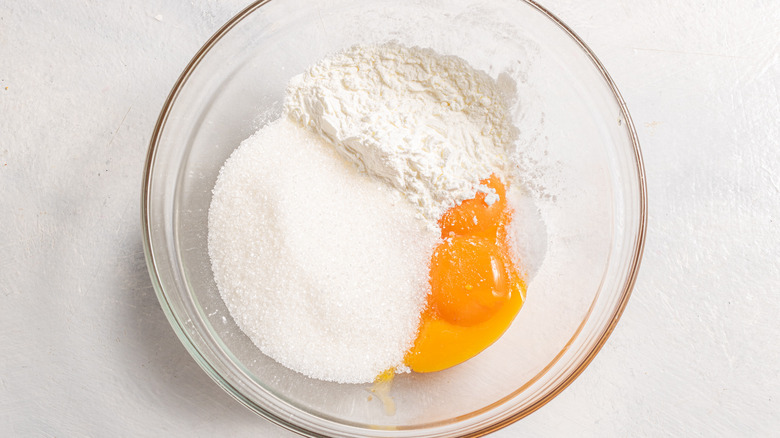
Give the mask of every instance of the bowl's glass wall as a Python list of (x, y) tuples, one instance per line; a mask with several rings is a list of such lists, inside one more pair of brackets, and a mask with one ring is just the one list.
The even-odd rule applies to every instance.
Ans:
[[(581, 367), (609, 332), (627, 298), (641, 248), (644, 223), (644, 191), (633, 129), (607, 79), (577, 41), (534, 5), (513, 0), (383, 1), (349, 0), (275, 0), (261, 6), (232, 23), (232, 27), (196, 58), (197, 64), (182, 78), (155, 134), (145, 195), (150, 249), (164, 307), (193, 355), (218, 381), (245, 404), (282, 424), (336, 435), (356, 433), (383, 435), (385, 430), (426, 435), (473, 432), (532, 411)], [(244, 138), (281, 113), (285, 84), (289, 78), (330, 53), (356, 44), (381, 43), (392, 40), (459, 56), (495, 77), (516, 81), (519, 98), (511, 110), (521, 132), (518, 144), (518, 173), (524, 177), (526, 211), (519, 216), (528, 222), (529, 265), (532, 271), (527, 303), (508, 332), (492, 348), (465, 364), (439, 373), (398, 375), (392, 386), (397, 413), (387, 416), (377, 396), (372, 398), (367, 385), (340, 385), (308, 379), (261, 355), (233, 322), (215, 287), (207, 253), (207, 215), (213, 186), (222, 163)]]

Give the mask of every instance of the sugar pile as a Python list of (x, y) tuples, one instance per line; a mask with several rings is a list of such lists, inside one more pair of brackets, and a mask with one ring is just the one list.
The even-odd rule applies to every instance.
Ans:
[(209, 214), (209, 254), (219, 291), (236, 323), (264, 353), (287, 367), (314, 378), (345, 383), (368, 383), (387, 368), (403, 366), (403, 355), (412, 345), (428, 288), (428, 260), (439, 235), (422, 224), (410, 203), (400, 201), (385, 184), (367, 177), (345, 161), (318, 136), (283, 117), (244, 141), (223, 166), (216, 185)]

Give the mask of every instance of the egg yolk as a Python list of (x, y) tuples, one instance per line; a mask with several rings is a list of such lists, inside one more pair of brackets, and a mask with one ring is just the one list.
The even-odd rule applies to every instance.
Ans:
[(498, 339), (511, 324), (524, 302), (526, 287), (510, 256), (506, 228), (511, 218), (505, 197), (505, 187), (496, 175), (480, 182), (494, 191), (499, 198), (490, 204), (485, 201), (487, 194), (479, 191), (474, 199), (467, 200), (447, 211), (440, 220), (443, 242), (438, 245), (431, 258), (430, 275), (431, 290), (414, 345), (405, 358), (405, 363), (415, 372), (430, 372), (442, 370), (466, 361), (478, 354)]
[(509, 299), (509, 280), (507, 270), (498, 246), (483, 237), (475, 236), (455, 236), (447, 239), (436, 248), (432, 257), (430, 277), (431, 293), (429, 302), (434, 311), (443, 319), (450, 323), (462, 326), (472, 326), (488, 319)]
[(505, 187), (499, 178), (494, 174), (489, 178), (481, 181), (481, 185), (493, 190), (499, 199), (489, 205), (486, 201), (487, 193), (478, 190), (475, 198), (464, 200), (461, 204), (446, 211), (439, 221), (439, 225), (442, 230), (442, 238), (453, 234), (460, 235), (480, 235), (488, 237), (495, 237), (499, 226), (508, 221), (508, 213)]

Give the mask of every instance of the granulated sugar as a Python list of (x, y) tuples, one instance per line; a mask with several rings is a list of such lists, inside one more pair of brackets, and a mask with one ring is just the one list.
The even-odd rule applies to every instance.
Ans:
[(344, 383), (367, 383), (389, 368), (403, 369), (403, 354), (412, 346), (428, 289), (428, 262), (439, 235), (416, 217), (417, 210), (385, 184), (369, 177), (339, 156), (323, 138), (285, 118), (268, 125), (241, 144), (224, 165), (215, 186), (209, 216), (209, 253), (219, 291), (236, 323), (264, 353), (284, 365), (310, 377)]

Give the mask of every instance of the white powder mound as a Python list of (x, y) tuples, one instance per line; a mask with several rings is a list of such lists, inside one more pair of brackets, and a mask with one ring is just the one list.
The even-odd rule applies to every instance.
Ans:
[(440, 55), (432, 50), (389, 43), (377, 46), (357, 46), (322, 61), (289, 82), (285, 106), (289, 117), (330, 140), (339, 153), (369, 175), (381, 179), (401, 192), (433, 226), (446, 210), (464, 200), (473, 198), (481, 180), (503, 169), (509, 147), (517, 136), (498, 84), (485, 73), (474, 69), (462, 58)]
[(439, 235), (418, 219), (415, 208), (382, 183), (358, 172), (353, 165), (345, 161), (319, 136), (283, 118), (267, 126), (242, 143), (223, 166), (215, 186), (209, 216), (208, 247), (217, 286), (235, 322), (265, 354), (284, 365), (310, 377), (342, 383), (367, 383), (388, 368), (403, 366), (403, 354), (412, 346), (428, 289), (428, 262)]

